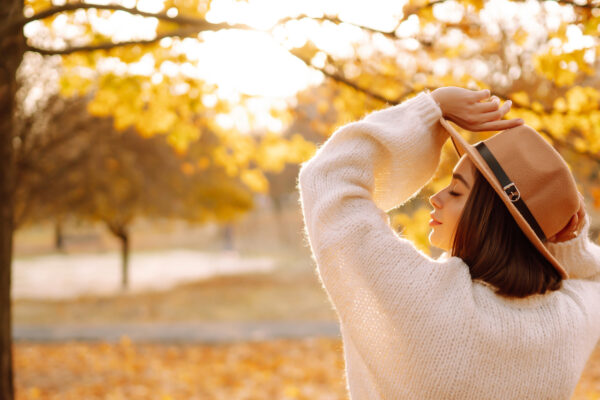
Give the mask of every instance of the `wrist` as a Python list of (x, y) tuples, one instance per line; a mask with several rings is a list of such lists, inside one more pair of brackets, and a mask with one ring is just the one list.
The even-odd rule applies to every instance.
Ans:
[(431, 95), (432, 98), (436, 103), (440, 109), (442, 113), (443, 116), (445, 116), (444, 114), (444, 110), (442, 106), (441, 100), (439, 95), (440, 93), (440, 89), (442, 88), (438, 88), (430, 92), (428, 88), (426, 91)]

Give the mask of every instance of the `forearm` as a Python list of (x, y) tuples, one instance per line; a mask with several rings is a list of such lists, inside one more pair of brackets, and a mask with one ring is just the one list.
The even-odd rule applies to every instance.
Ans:
[[(300, 172), (300, 189), (306, 192), (317, 186), (320, 195), (335, 189), (346, 182), (368, 188), (374, 202), (383, 210), (387, 210), (404, 202), (414, 195), (431, 177), (438, 165), (442, 146), (449, 136), (439, 122), (441, 111), (429, 93), (421, 93), (401, 104), (373, 112), (359, 121), (350, 123), (339, 128), (317, 152), (314, 157), (303, 165)], [(331, 177), (340, 173), (342, 181), (331, 182)], [(309, 202), (314, 198), (310, 196), (305, 200)], [(319, 196), (315, 194), (314, 200), (318, 201)], [(332, 183), (336, 184), (331, 187), (325, 185)]]
[(590, 215), (586, 215), (584, 224), (578, 236), (572, 239), (563, 242), (553, 243), (548, 243), (548, 249), (566, 269), (571, 279), (589, 279), (600, 280), (600, 246), (589, 239)]

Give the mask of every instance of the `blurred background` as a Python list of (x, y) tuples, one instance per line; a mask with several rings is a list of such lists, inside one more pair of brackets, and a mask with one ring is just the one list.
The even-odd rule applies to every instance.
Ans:
[[(484, 89), (514, 105), (505, 118), (522, 118), (544, 136), (569, 163), (591, 218), (590, 240), (600, 243), (600, 1), (419, 0), (397, 1), (177, 0), (7, 0), (0, 6), (1, 68), (0, 85), (1, 168), (0, 277), (2, 331), (0, 337), (2, 352), (13, 346), (13, 366), (1, 365), (0, 399), (347, 399), (342, 350), (336, 316), (319, 281), (304, 232), (297, 187), (298, 169), (337, 128), (372, 111), (404, 101), (424, 90), (445, 86)], [(428, 245), (429, 196), (446, 186), (458, 157), (447, 141), (434, 179), (411, 201), (389, 212), (391, 226), (434, 258), (441, 251)], [(600, 399), (600, 352), (598, 348), (589, 360), (573, 399)], [(472, 144), (496, 132), (461, 132)], [(6, 385), (14, 374), (14, 393)]]

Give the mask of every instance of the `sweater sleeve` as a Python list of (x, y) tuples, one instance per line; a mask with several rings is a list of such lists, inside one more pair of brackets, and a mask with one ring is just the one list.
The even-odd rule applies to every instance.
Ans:
[[(422, 318), (421, 313), (427, 308), (436, 308), (455, 294), (467, 298), (459, 287), (470, 290), (471, 282), (468, 270), (455, 262), (444, 265), (418, 250), (411, 241), (397, 235), (391, 227), (385, 211), (410, 199), (429, 181), (438, 166), (442, 147), (449, 135), (439, 122), (441, 110), (429, 93), (422, 92), (398, 105), (373, 112), (361, 120), (347, 124), (336, 130), (312, 158), (302, 165), (299, 175), (300, 196), (306, 231), (321, 280), (339, 316), (343, 329), (363, 329), (352, 333), (366, 341), (364, 327), (369, 326), (389, 326), (390, 318), (401, 318), (395, 326), (410, 324), (409, 319)], [(382, 332), (391, 330), (372, 328), (378, 332), (371, 340), (381, 340)]]
[(600, 281), (600, 246), (590, 240), (589, 236), (590, 220), (589, 214), (586, 214), (584, 224), (580, 233), (577, 237), (563, 242), (555, 243), (548, 242), (548, 249), (566, 269), (571, 279), (588, 279)]

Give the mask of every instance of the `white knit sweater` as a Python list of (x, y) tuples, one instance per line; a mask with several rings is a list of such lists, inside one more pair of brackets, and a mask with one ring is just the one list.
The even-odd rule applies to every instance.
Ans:
[(467, 265), (460, 258), (444, 256), (434, 260), (415, 248), (412, 242), (397, 235), (390, 226), (386, 211), (409, 200), (430, 180), (438, 165), (442, 146), (449, 136), (439, 122), (441, 111), (429, 94), (423, 92), (401, 104), (371, 113), (361, 120), (339, 128), (300, 170), (299, 184), (306, 231), (319, 275), (340, 320), (349, 393), (352, 400), (440, 399), (570, 399), (587, 360), (600, 336), (600, 247), (588, 239), (589, 217), (580, 236), (567, 242), (551, 245), (551, 250), (567, 268), (572, 278), (565, 281), (561, 290), (520, 299), (507, 299), (493, 293), (492, 288), (471, 279)]

